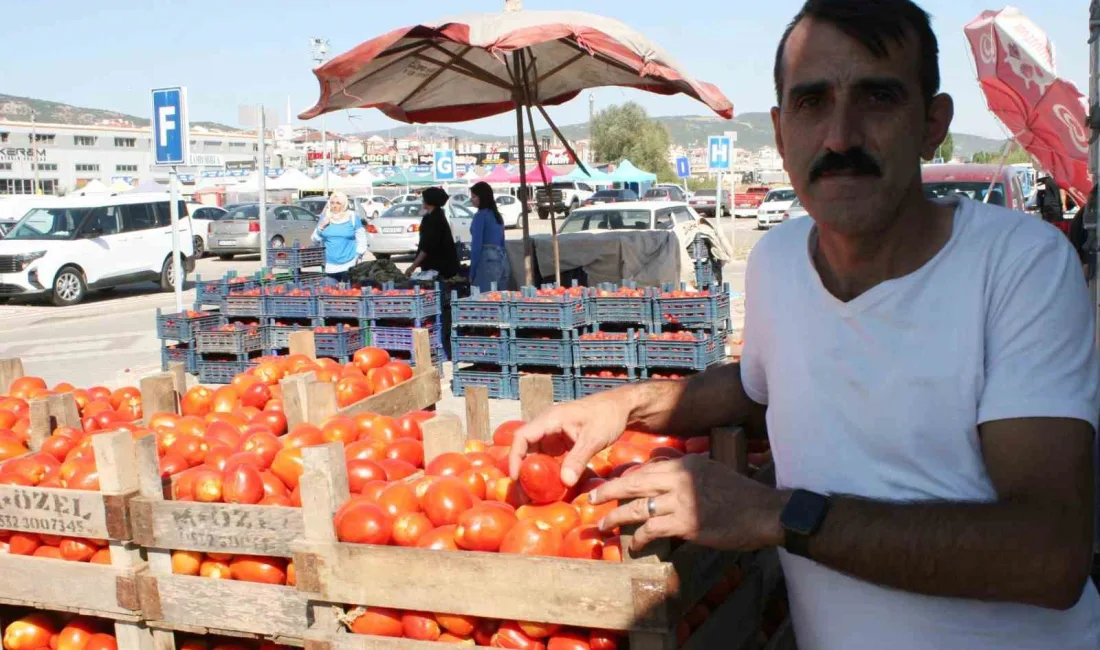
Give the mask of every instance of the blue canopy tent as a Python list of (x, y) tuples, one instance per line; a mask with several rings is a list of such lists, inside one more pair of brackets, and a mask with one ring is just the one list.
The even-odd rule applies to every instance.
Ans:
[(593, 167), (586, 170), (577, 165), (570, 173), (558, 178), (561, 180), (567, 180), (579, 182), (585, 182), (597, 185), (609, 185), (614, 183), (614, 179), (608, 174)]
[(622, 184), (624, 188), (635, 190), (639, 197), (643, 195), (643, 187), (653, 183), (658, 179), (656, 175), (639, 169), (628, 160), (624, 159), (614, 172), (610, 175), (610, 179), (617, 184)]

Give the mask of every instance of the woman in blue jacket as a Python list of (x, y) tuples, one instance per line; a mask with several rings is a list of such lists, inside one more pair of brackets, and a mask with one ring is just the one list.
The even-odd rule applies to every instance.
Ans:
[(505, 240), (503, 220), (497, 207), (492, 189), (486, 182), (478, 182), (471, 187), (471, 202), (477, 210), (471, 225), (471, 284), (483, 291), (489, 291), (495, 282), (497, 289), (507, 289), (510, 272), (508, 260), (505, 250)]
[(334, 192), (330, 197), (328, 204), (318, 225), (311, 238), (314, 242), (323, 244), (325, 249), (325, 273), (336, 282), (348, 282), (348, 269), (354, 267), (367, 250), (366, 232), (361, 222), (348, 208), (349, 202), (347, 196), (341, 192)]

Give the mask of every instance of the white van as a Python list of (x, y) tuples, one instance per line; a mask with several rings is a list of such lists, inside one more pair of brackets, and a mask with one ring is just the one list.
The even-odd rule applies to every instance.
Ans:
[[(169, 194), (122, 194), (115, 196), (65, 197), (32, 207), (0, 242), (0, 301), (16, 296), (49, 295), (55, 305), (66, 306), (82, 302), (87, 291), (144, 281), (158, 282), (165, 291), (174, 288)], [(186, 204), (179, 201), (180, 246), (185, 274), (194, 269), (192, 232)]]

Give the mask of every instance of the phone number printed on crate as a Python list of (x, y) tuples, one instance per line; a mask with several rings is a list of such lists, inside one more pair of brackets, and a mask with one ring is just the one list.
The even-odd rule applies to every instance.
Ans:
[(75, 535), (96, 538), (109, 538), (102, 494), (94, 493), (85, 494), (72, 491), (67, 495), (61, 490), (7, 486), (0, 486), (0, 529)]

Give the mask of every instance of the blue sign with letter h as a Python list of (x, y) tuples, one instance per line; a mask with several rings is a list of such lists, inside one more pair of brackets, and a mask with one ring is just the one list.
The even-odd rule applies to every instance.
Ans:
[(731, 168), (732, 148), (731, 138), (727, 136), (710, 136), (708, 142), (708, 167), (713, 170), (727, 170)]

